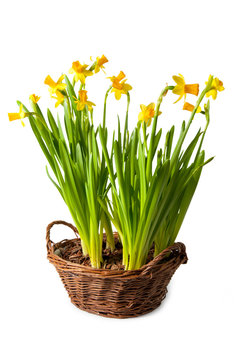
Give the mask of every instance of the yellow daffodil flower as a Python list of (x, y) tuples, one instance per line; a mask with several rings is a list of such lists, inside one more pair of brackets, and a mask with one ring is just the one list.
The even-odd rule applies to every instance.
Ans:
[(88, 76), (92, 76), (93, 74), (93, 72), (89, 70), (87, 70), (88, 65), (84, 64), (85, 65), (81, 65), (79, 61), (76, 61), (72, 63), (72, 67), (69, 71), (70, 74), (74, 74), (74, 79), (76, 83), (79, 79), (83, 85), (84, 83), (85, 85), (85, 78)]
[(36, 103), (39, 101), (40, 97), (34, 94), (30, 95), (29, 99), (33, 102)]
[(112, 82), (112, 87), (116, 88), (120, 86), (117, 84), (121, 83), (119, 82), (124, 79), (126, 75), (122, 72), (124, 71), (120, 71), (119, 75), (115, 77), (116, 76), (109, 77), (109, 78)]
[(104, 64), (108, 62), (108, 60), (103, 54), (101, 57), (97, 57), (96, 60), (95, 69), (95, 73), (98, 73), (100, 70), (101, 68), (104, 72), (103, 68), (104, 70)]
[(85, 90), (80, 90), (79, 92), (79, 96), (80, 100), (76, 98), (74, 99), (76, 99), (75, 103), (77, 104), (77, 110), (79, 111), (83, 110), (87, 105), (89, 111), (91, 111), (93, 106), (95, 106), (96, 105), (92, 102), (88, 101), (87, 91)]
[[(153, 103), (151, 103), (147, 106), (142, 104), (140, 105), (141, 111), (138, 116), (138, 120), (143, 123), (144, 122), (145, 122), (147, 126), (151, 126), (150, 125), (155, 114), (155, 104)], [(160, 115), (162, 113), (159, 111), (158, 115)]]
[[(223, 82), (217, 78), (214, 78), (212, 82), (212, 84), (211, 88), (206, 94), (207, 97), (213, 96), (211, 97), (215, 100), (217, 98), (217, 94), (218, 90), (220, 92), (224, 90), (225, 88), (223, 86)], [(209, 77), (210, 78), (211, 74)], [(207, 86), (207, 81), (206, 84)]]
[(126, 83), (127, 79), (124, 79), (126, 75), (121, 71), (120, 72), (118, 75), (118, 76), (109, 77), (109, 78), (112, 82), (112, 88), (111, 92), (114, 92), (116, 100), (120, 100), (122, 94), (127, 94), (132, 88), (132, 86)]
[(27, 115), (23, 110), (23, 105), (21, 104), (19, 108), (19, 112), (17, 113), (8, 113), (9, 121), (20, 120), (21, 120), (21, 123), (24, 128), (25, 124), (22, 119), (27, 117)]
[[(187, 102), (185, 102), (183, 108), (183, 110), (186, 110), (192, 112), (194, 110), (194, 106), (191, 104)], [(196, 113), (200, 113), (202, 111), (200, 106), (199, 106), (196, 112)]]
[(173, 79), (176, 83), (177, 84), (172, 91), (174, 94), (179, 95), (179, 99), (174, 102), (176, 103), (184, 97), (186, 100), (186, 95), (187, 93), (192, 94), (197, 96), (199, 92), (199, 84), (186, 84), (184, 79), (183, 75), (179, 74), (179, 76), (176, 76), (176, 75), (172, 77)]
[(57, 107), (64, 102), (64, 96), (60, 91), (56, 91), (56, 97), (54, 96), (52, 96), (52, 98), (57, 100), (56, 104), (55, 102), (55, 107)]
[(60, 76), (60, 77), (57, 82), (53, 81), (49, 74), (45, 79), (44, 83), (49, 86), (49, 91), (51, 95), (54, 94), (59, 90), (61, 91), (65, 89), (67, 85), (62, 83), (63, 80), (65, 75)]

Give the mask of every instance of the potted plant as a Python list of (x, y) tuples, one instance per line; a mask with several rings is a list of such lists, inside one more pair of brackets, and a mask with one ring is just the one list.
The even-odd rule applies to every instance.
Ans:
[[(55, 107), (62, 106), (64, 110), (64, 118), (55, 117), (48, 108), (45, 115), (38, 105), (40, 98), (34, 94), (30, 96), (31, 111), (18, 100), (19, 113), (9, 113), (9, 121), (20, 119), (24, 126), (23, 119), (28, 118), (33, 132), (51, 168), (46, 168), (48, 176), (67, 205), (75, 225), (60, 221), (56, 221), (48, 225), (46, 234), (48, 259), (56, 268), (68, 292), (72, 302), (81, 309), (104, 316), (121, 318), (137, 316), (149, 312), (158, 307), (166, 294), (169, 281), (179, 265), (187, 261), (185, 246), (181, 243), (175, 243), (179, 231), (200, 178), (203, 167), (214, 158), (206, 159), (202, 145), (210, 120), (210, 102), (205, 102), (203, 110), (200, 106), (205, 97), (217, 98), (217, 92), (224, 90), (223, 83), (211, 75), (202, 91), (199, 95), (199, 84), (186, 84), (182, 75), (172, 77), (175, 84), (165, 86), (158, 98), (156, 104), (140, 105), (141, 110), (132, 133), (128, 128), (128, 116), (131, 86), (127, 82), (122, 71), (116, 76), (109, 77), (110, 86), (106, 92), (105, 97), (102, 123), (96, 126), (93, 120), (94, 103), (88, 100), (86, 85), (87, 78), (100, 72), (108, 61), (104, 55), (99, 57), (89, 66), (78, 61), (73, 62), (70, 72), (73, 76), (71, 82), (66, 75), (62, 75), (56, 82), (48, 75), (45, 80), (52, 99), (56, 100)], [(174, 140), (174, 125), (166, 134), (162, 144), (162, 128), (158, 127), (161, 113), (161, 103), (169, 91), (179, 96), (176, 102), (184, 98), (183, 110), (189, 110), (189, 120), (182, 122), (180, 135)], [(127, 107), (123, 128), (119, 120), (110, 142), (107, 126), (107, 99), (112, 92), (119, 101), (122, 95), (127, 97)], [(55, 223), (69, 226), (75, 232), (75, 238), (54, 244), (50, 239), (50, 230)], [(205, 126), (203, 130), (199, 129), (187, 146), (183, 148), (185, 138), (193, 121), (198, 114), (205, 116)], [(195, 106), (185, 101), (188, 93), (196, 96)]]

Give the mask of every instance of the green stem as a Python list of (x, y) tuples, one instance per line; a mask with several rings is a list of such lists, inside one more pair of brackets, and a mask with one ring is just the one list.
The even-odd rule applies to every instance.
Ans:
[(168, 90), (173, 90), (174, 88), (174, 86), (166, 86), (162, 91), (157, 101), (156, 106), (154, 118), (153, 122), (151, 135), (149, 148), (147, 162), (146, 173), (147, 181), (149, 181), (151, 177), (152, 171), (153, 150), (154, 148), (154, 140), (157, 126), (158, 114), (163, 98), (166, 94)]
[(95, 61), (91, 66), (89, 69), (89, 71), (93, 71), (95, 68), (95, 66), (97, 62)]
[(109, 92), (112, 88), (112, 87), (111, 85), (107, 91), (106, 91), (104, 103), (103, 118), (103, 128), (105, 131), (106, 116), (106, 105)]
[[(69, 97), (70, 96), (66, 95), (67, 102), (69, 113), (72, 119), (73, 119), (73, 109), (71, 109), (69, 98)], [(73, 134), (72, 135), (73, 137)]]
[(210, 122), (210, 103), (209, 100), (205, 109), (206, 125), (204, 130), (203, 133), (199, 146), (195, 159), (197, 159), (200, 153), (202, 146), (205, 136), (206, 132)]
[(147, 142), (146, 131), (146, 124), (144, 121), (142, 125), (143, 130), (144, 144), (147, 154), (148, 152)]
[(84, 241), (81, 239), (81, 241), (82, 251), (84, 256), (88, 255), (88, 251)]
[(126, 114), (125, 123), (124, 132), (123, 147), (125, 150), (127, 136), (128, 126), (128, 114), (130, 102), (130, 95), (128, 91), (127, 94), (127, 105)]

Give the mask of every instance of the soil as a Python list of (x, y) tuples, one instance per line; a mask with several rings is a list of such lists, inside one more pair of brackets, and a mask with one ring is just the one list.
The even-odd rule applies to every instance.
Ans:
[[(89, 267), (91, 267), (91, 264), (89, 256), (84, 256), (82, 253), (82, 249), (80, 241), (77, 239), (66, 242), (60, 243), (55, 246), (55, 254), (59, 256), (65, 260), (68, 261)], [(101, 268), (111, 270), (126, 270), (122, 262), (122, 246), (120, 242), (116, 240), (115, 248), (113, 252), (108, 248), (106, 248), (106, 243), (107, 242), (103, 241), (103, 245), (102, 254), (103, 262)], [(149, 252), (148, 257), (146, 263), (150, 262), (154, 256), (154, 249), (153, 246)]]

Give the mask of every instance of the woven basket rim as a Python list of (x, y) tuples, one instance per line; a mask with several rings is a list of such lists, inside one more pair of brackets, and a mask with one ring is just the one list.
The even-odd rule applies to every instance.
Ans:
[[(72, 224), (62, 220), (57, 220), (50, 223), (47, 227), (46, 231), (47, 253), (47, 258), (54, 266), (56, 262), (58, 267), (64, 266), (64, 272), (66, 270), (65, 266), (67, 265), (67, 270), (70, 272), (79, 272), (84, 273), (91, 276), (99, 276), (112, 278), (113, 277), (128, 277), (126, 278), (134, 277), (140, 275), (147, 275), (150, 271), (155, 265), (160, 263), (162, 264), (168, 255), (168, 254), (172, 255), (167, 258), (167, 263), (170, 261), (174, 261), (175, 256), (182, 254), (182, 263), (187, 263), (187, 258), (185, 259), (186, 248), (184, 244), (180, 242), (177, 242), (163, 250), (162, 252), (155, 257), (149, 262), (138, 269), (134, 270), (120, 270), (100, 269), (96, 269), (88, 266), (82, 265), (68, 261), (63, 259), (59, 256), (54, 253), (55, 246), (61, 244), (65, 242), (70, 242), (76, 240), (80, 240), (77, 228)], [(71, 239), (65, 239), (59, 242), (55, 243), (50, 239), (50, 229), (55, 225), (63, 225), (67, 226), (73, 230), (77, 238)], [(119, 234), (115, 232), (114, 235)]]

